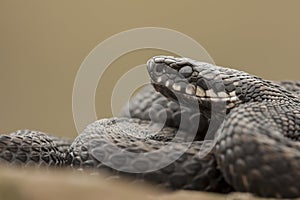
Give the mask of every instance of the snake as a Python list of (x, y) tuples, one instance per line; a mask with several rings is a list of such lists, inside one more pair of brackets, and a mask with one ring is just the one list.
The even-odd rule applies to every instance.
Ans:
[(300, 81), (269, 81), (242, 71), (215, 65), (190, 59), (170, 56), (156, 56), (147, 61), (147, 68), (150, 78), (151, 85), (145, 86), (136, 96), (132, 98), (119, 117), (97, 120), (86, 127), (74, 140), (61, 138), (38, 131), (24, 130), (0, 136), (0, 162), (8, 164), (70, 167), (77, 170), (94, 170), (106, 172), (112, 175), (128, 177), (133, 180), (150, 182), (159, 187), (227, 193), (234, 191), (249, 192), (264, 197), (291, 198), (300, 196), (300, 89)]

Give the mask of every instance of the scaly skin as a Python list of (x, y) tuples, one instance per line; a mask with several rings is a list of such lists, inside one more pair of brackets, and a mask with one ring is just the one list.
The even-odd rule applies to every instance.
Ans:
[(42, 166), (46, 167), (51, 166), (63, 166), (65, 162), (66, 145), (67, 146), (71, 145), (69, 140), (67, 144), (67, 140), (48, 135), (44, 133), (38, 131), (24, 130), (20, 130), (7, 135), (0, 135), (0, 161), (3, 165), (4, 162), (7, 165), (16, 165), (21, 167), (32, 166)]
[[(114, 175), (128, 176), (134, 179), (145, 180), (155, 183), (158, 186), (162, 186), (173, 189), (189, 189), (211, 191), (226, 193), (232, 191), (232, 187), (227, 184), (216, 165), (216, 160), (213, 155), (208, 151), (206, 156), (200, 157), (201, 148), (208, 149), (208, 145), (200, 141), (195, 142), (186, 150), (188, 144), (183, 140), (178, 138), (171, 143), (178, 129), (166, 127), (162, 129), (154, 127), (157, 124), (151, 124), (151, 122), (138, 119), (122, 118), (113, 118), (111, 119), (103, 119), (90, 124), (75, 140), (71, 146), (70, 153), (67, 157), (67, 163), (78, 169), (99, 169), (102, 171), (107, 171)], [(124, 152), (125, 150), (130, 153)]]
[(208, 117), (215, 115), (211, 110), (215, 105), (221, 114), (225, 114), (222, 125), (218, 129), (215, 148), (213, 150), (221, 170), (226, 180), (235, 190), (251, 192), (261, 196), (288, 197), (296, 197), (300, 196), (300, 150), (299, 140), (300, 130), (300, 101), (297, 95), (272, 82), (264, 80), (241, 71), (224, 68), (186, 58), (178, 58), (159, 56), (148, 61), (148, 69), (152, 82), (156, 89), (166, 96), (176, 101), (178, 99), (188, 106), (191, 100), (198, 101), (201, 113)]
[[(119, 117), (136, 118), (146, 120), (150, 120), (155, 123), (164, 123), (165, 126), (177, 128), (177, 130), (181, 124), (183, 131), (189, 132), (193, 124), (193, 118), (200, 119), (197, 132), (197, 140), (203, 140), (208, 129), (210, 119), (206, 117), (202, 114), (193, 110), (190, 108), (182, 105), (181, 107), (177, 102), (169, 100), (169, 99), (158, 92), (150, 85), (147, 85), (140, 90), (129, 102), (123, 109)], [(286, 81), (271, 81), (281, 86), (287, 90), (292, 92), (300, 96), (300, 81), (284, 80)], [(183, 121), (183, 123), (180, 122)]]
[(195, 126), (194, 122), (196, 121), (198, 124), (197, 135), (196, 140), (203, 140), (207, 131), (209, 124), (209, 119), (202, 115), (198, 112), (193, 110), (189, 107), (181, 106), (176, 102), (169, 100), (160, 93), (155, 91), (151, 85), (143, 87), (135, 97), (131, 99), (129, 103), (124, 107), (120, 117), (136, 118), (145, 120), (149, 120), (155, 123), (161, 123), (168, 127), (172, 127), (177, 129), (181, 126), (180, 128), (186, 132), (191, 132)]
[[(245, 133), (251, 135), (251, 128), (255, 126), (246, 120), (256, 117), (254, 112), (264, 113), (259, 103), (269, 103), (272, 108), (275, 104), (271, 101), (290, 101), (297, 106), (298, 97), (273, 83), (239, 71), (213, 66), (205, 63), (201, 63), (188, 59), (177, 59), (170, 57), (156, 57), (148, 62), (149, 74), (156, 89), (167, 97), (180, 102), (183, 112), (194, 113), (200, 112), (198, 116), (205, 116), (208, 120), (212, 119), (217, 121), (213, 130), (219, 131), (216, 145), (210, 150), (201, 149), (202, 141), (194, 141), (185, 153), (170, 166), (159, 168), (156, 164), (168, 159), (179, 150), (183, 150), (184, 141), (175, 141), (175, 145), (164, 151), (160, 152), (160, 159), (153, 162), (135, 157), (131, 158), (125, 156), (112, 147), (116, 145), (119, 148), (130, 152), (149, 153), (168, 145), (173, 136), (168, 133), (175, 129), (163, 130), (158, 133), (149, 128), (150, 122), (125, 118), (100, 120), (89, 125), (77, 139), (72, 144), (70, 153), (67, 158), (69, 163), (76, 168), (95, 168), (109, 170), (111, 173), (151, 181), (157, 184), (173, 188), (193, 189), (218, 192), (228, 192), (232, 190), (231, 186), (238, 191), (247, 191), (263, 196), (294, 197), (300, 195), (292, 188), (297, 184), (292, 181), (288, 182), (289, 186), (279, 190), (269, 190), (269, 188), (276, 187), (273, 182), (262, 176), (266, 167), (275, 165), (270, 160), (277, 152), (273, 151), (270, 157), (265, 149), (260, 152), (261, 146), (266, 145), (250, 139), (244, 141), (244, 137), (239, 131), (241, 125), (230, 125), (236, 122), (249, 126)], [(130, 102), (129, 111), (123, 115), (130, 117), (137, 117), (159, 123), (161, 119), (165, 119), (167, 125), (177, 128), (181, 125), (178, 120), (181, 108), (147, 86)], [(150, 173), (146, 172), (135, 174), (127, 171), (138, 171), (142, 167), (154, 170)], [(195, 100), (199, 109), (189, 107), (190, 103), (194, 104)], [(186, 114), (183, 118), (183, 123), (189, 122), (185, 118), (189, 119), (190, 115)], [(256, 155), (251, 152), (253, 145), (258, 145), (253, 149), (260, 153)], [(258, 171), (259, 179), (253, 180), (253, 175)], [(290, 176), (288, 169), (278, 167)], [(278, 171), (271, 169), (273, 178)], [(197, 135), (203, 133), (198, 129), (194, 129)], [(258, 141), (263, 133), (256, 133)], [(184, 131), (189, 131), (188, 126), (183, 126)], [(215, 106), (216, 110), (212, 113), (211, 106)], [(200, 157), (201, 153), (207, 153), (205, 157)], [(258, 127), (267, 123), (263, 120)], [(239, 113), (238, 121), (234, 113)], [(238, 109), (242, 108), (240, 112), (232, 112)], [(225, 182), (223, 176), (224, 176), (230, 185)], [(216, 79), (220, 86), (216, 87)], [(246, 152), (242, 155), (240, 149)], [(260, 155), (267, 155), (261, 159)], [(261, 162), (256, 166), (256, 161)], [(236, 167), (231, 166), (236, 162)], [(183, 68), (188, 65), (191, 68)], [(245, 170), (242, 166), (248, 166)], [(186, 136), (192, 134), (187, 132)], [(243, 173), (238, 172), (240, 168)], [(224, 131), (220, 127), (224, 126)], [(289, 134), (294, 135), (294, 131)], [(195, 121), (200, 125), (199, 121)]]
[(281, 80), (283, 81), (276, 81), (275, 83), (279, 84), (281, 86), (287, 90), (292, 92), (296, 94), (300, 97), (300, 83), (299, 79), (298, 81), (285, 80)]

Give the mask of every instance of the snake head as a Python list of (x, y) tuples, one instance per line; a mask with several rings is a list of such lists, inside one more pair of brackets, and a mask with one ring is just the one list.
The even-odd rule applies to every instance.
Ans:
[(261, 79), (261, 78), (238, 70), (216, 66), (209, 63), (196, 61), (188, 58), (178, 58), (170, 56), (157, 56), (150, 59), (147, 63), (147, 68), (154, 88), (165, 96), (170, 98), (175, 101), (179, 101), (188, 106), (192, 100), (197, 101), (200, 109), (200, 111), (210, 111), (213, 105), (220, 104), (225, 108), (226, 112), (228, 112), (233, 108), (238, 106), (242, 103), (251, 102), (259, 102), (277, 100), (281, 99), (283, 103), (285, 99), (293, 99), (293, 101), (299, 101), (298, 97), (273, 82)]
[(225, 107), (227, 109), (233, 108), (240, 100), (237, 94), (237, 92), (240, 83), (237, 74), (241, 74), (239, 71), (220, 67), (204, 62), (200, 62), (187, 58), (177, 58), (170, 56), (157, 56), (150, 59), (147, 63), (147, 67), (153, 87), (165, 96), (175, 101), (181, 101), (187, 105), (192, 101), (197, 101), (201, 110), (202, 111), (211, 109), (212, 104), (217, 104), (222, 103)]

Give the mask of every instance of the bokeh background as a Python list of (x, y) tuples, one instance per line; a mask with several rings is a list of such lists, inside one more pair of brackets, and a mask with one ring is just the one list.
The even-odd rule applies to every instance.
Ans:
[[(217, 0), (181, 1), (122, 1), (110, 0), (84, 1), (62, 0), (45, 1), (33, 0), (20, 1), (14, 0), (0, 0), (0, 133), (8, 133), (18, 129), (33, 129), (64, 136), (73, 137), (77, 135), (74, 124), (72, 112), (72, 96), (73, 84), (78, 70), (83, 60), (94, 47), (102, 41), (114, 34), (134, 28), (151, 26), (168, 28), (176, 30), (188, 35), (204, 46), (217, 64), (236, 68), (269, 79), (299, 79), (300, 25), (300, 1), (296, 0), (283, 1), (267, 0), (242, 1), (234, 0), (221, 1)], [(116, 60), (108, 69), (104, 78), (100, 80), (97, 91), (96, 100), (97, 118), (110, 117), (111, 113), (110, 101), (113, 87), (118, 78), (132, 67), (146, 62), (149, 57), (163, 53), (157, 50), (142, 50), (129, 53)]]

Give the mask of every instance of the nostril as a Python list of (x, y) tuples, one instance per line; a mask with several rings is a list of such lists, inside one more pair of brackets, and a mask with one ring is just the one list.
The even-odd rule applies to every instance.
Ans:
[(159, 64), (156, 64), (154, 69), (156, 73), (160, 74), (163, 73), (164, 69), (164, 68), (163, 64), (157, 63)]

